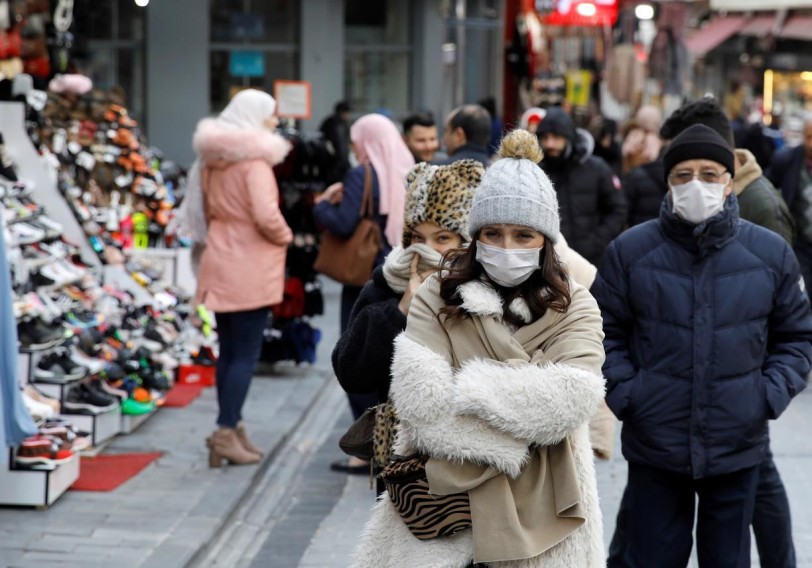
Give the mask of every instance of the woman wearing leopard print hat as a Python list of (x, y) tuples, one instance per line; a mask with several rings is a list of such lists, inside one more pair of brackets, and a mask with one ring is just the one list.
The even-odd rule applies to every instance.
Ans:
[[(407, 193), (401, 246), (394, 248), (363, 289), (352, 311), (347, 329), (338, 341), (332, 356), (334, 370), (342, 387), (349, 393), (363, 393), (376, 392), (380, 401), (387, 401), (394, 338), (406, 328), (406, 317), (413, 297), (423, 280), (438, 269), (443, 254), (468, 242), (468, 217), (474, 192), (484, 173), (482, 165), (472, 160), (461, 160), (445, 167), (420, 163), (410, 171), (406, 179)], [(352, 472), (369, 474), (369, 465), (358, 465)]]

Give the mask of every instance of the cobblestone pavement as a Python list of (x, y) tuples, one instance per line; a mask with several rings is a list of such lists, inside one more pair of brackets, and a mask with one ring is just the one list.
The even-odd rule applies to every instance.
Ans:
[[(0, 567), (114, 566), (121, 567), (346, 568), (375, 496), (366, 477), (342, 475), (329, 471), (329, 463), (342, 456), (336, 442), (350, 422), (346, 399), (329, 371), (329, 352), (336, 339), (338, 287), (326, 286), (326, 316), (316, 323), (325, 331), (317, 366), (254, 381), (246, 412), (247, 425), (259, 444), (270, 451), (262, 465), (209, 470), (202, 440), (211, 430), (216, 404), (212, 388), (184, 409), (163, 409), (133, 434), (116, 438), (108, 452), (163, 451), (165, 455), (119, 489), (109, 493), (68, 492), (47, 511), (0, 508)], [(791, 499), (799, 566), (812, 568), (812, 439), (808, 434), (812, 420), (812, 392), (804, 392), (773, 427), (773, 449)], [(617, 450), (612, 461), (597, 463), (602, 508), (608, 543), (626, 474), (625, 463)]]

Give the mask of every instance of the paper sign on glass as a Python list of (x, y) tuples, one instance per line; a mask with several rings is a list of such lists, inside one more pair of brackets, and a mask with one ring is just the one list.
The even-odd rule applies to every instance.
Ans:
[(287, 118), (311, 119), (311, 85), (309, 81), (274, 81), (274, 96), (277, 102), (278, 108), (278, 117)]

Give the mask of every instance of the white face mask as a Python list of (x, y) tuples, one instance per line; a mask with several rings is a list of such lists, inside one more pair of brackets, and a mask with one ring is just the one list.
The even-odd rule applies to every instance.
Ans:
[(543, 247), (528, 249), (506, 249), (477, 242), (476, 260), (480, 263), (491, 280), (504, 287), (515, 287), (526, 281), (540, 266), (540, 253)]
[(672, 194), (673, 212), (679, 217), (692, 224), (700, 224), (723, 210), (725, 199), (724, 193), (727, 183), (706, 183), (694, 178), (691, 182), (675, 186), (669, 186)]

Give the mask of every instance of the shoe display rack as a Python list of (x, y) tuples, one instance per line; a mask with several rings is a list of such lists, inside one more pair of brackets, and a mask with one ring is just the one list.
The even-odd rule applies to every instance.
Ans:
[(46, 507), (54, 503), (79, 477), (79, 460), (75, 457), (53, 468), (41, 469), (18, 469), (14, 467), (16, 460), (16, 448), (10, 448), (7, 453), (7, 459), (0, 459), (0, 504), (8, 505)]

